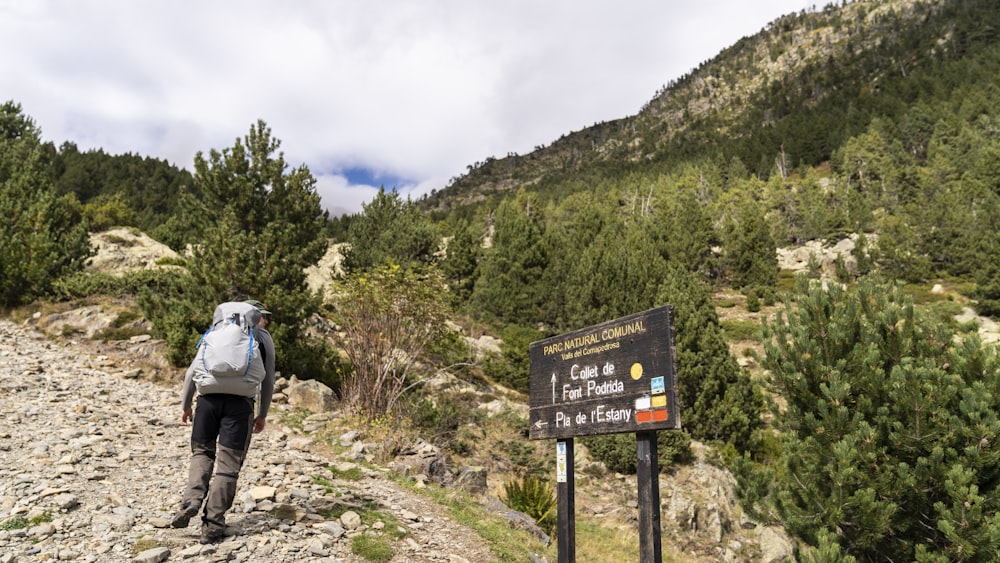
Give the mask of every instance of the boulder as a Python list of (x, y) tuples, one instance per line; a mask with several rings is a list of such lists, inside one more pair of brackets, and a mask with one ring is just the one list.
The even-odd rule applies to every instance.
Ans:
[(428, 443), (419, 438), (414, 444), (404, 449), (400, 453), (389, 465), (392, 470), (399, 474), (416, 478), (422, 476), (435, 482), (442, 486), (448, 486), (452, 480), (452, 476), (440, 448)]
[(474, 494), (482, 494), (486, 492), (487, 488), (487, 471), (485, 467), (478, 466), (472, 467), (465, 467), (460, 470), (455, 480), (455, 488)]
[(293, 407), (303, 409), (315, 413), (325, 412), (334, 409), (336, 405), (336, 397), (333, 390), (321, 382), (314, 380), (308, 380), (300, 381), (293, 378), (285, 392), (288, 398), (288, 404)]

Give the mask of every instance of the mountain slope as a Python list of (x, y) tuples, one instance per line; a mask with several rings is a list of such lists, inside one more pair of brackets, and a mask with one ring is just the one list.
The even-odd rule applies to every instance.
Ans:
[(875, 117), (895, 119), (916, 102), (945, 99), (966, 82), (982, 79), (972, 75), (953, 77), (956, 65), (994, 49), (1000, 23), (995, 4), (986, 0), (889, 0), (853, 3), (784, 16), (754, 36), (743, 38), (684, 77), (670, 81), (638, 114), (569, 133), (549, 145), (525, 155), (512, 154), (502, 158), (489, 157), (471, 167), (469, 172), (423, 202), (426, 208), (441, 211), (458, 208), (524, 185), (562, 196), (585, 188), (587, 176), (616, 177), (631, 173), (657, 173), (689, 160), (710, 159), (724, 163), (737, 158), (749, 171), (765, 179), (776, 168), (818, 164), (829, 159), (845, 140), (865, 130)]

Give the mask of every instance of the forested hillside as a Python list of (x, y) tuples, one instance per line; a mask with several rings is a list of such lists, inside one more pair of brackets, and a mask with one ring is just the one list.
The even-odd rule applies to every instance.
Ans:
[[(705, 247), (733, 247), (733, 229), (749, 219), (750, 211), (761, 216), (774, 243), (780, 246), (853, 233), (880, 233), (877, 262), (890, 276), (915, 281), (943, 275), (990, 277), (982, 269), (995, 247), (997, 169), (996, 106), (1000, 65), (1000, 12), (991, 1), (909, 1), (854, 2), (781, 18), (754, 37), (744, 38), (689, 74), (669, 83), (639, 114), (572, 133), (529, 154), (487, 159), (420, 204), (455, 226), (463, 219), (484, 233), (505, 201), (514, 201), (519, 188), (536, 200), (535, 222), (560, 223), (565, 230), (581, 208), (656, 224), (645, 230), (655, 238), (670, 239), (674, 256), (712, 277), (739, 276), (738, 257), (724, 251), (718, 264)], [(692, 226), (675, 236), (666, 233), (680, 220)], [(554, 255), (568, 250), (552, 246)]]
[[(660, 432), (662, 464), (684, 463), (691, 438), (713, 445), (739, 478), (747, 512), (797, 534), (805, 561), (990, 561), (999, 548), (1000, 375), (995, 352), (953, 317), (961, 301), (986, 314), (1000, 314), (1000, 86), (1000, 9), (990, 0), (884, 0), (847, 2), (783, 17), (662, 88), (638, 114), (576, 131), (528, 154), (486, 159), (419, 203), (383, 189), (359, 214), (328, 221), (307, 168), (288, 169), (264, 121), (232, 146), (198, 155), (193, 174), (152, 159), (42, 144), (35, 123), (12, 101), (0, 107), (0, 213), (9, 219), (0, 244), (0, 292), (5, 307), (107, 295), (132, 298), (181, 366), (211, 312), (203, 303), (255, 297), (273, 309), (282, 370), (328, 382), (365, 417), (407, 416), (414, 427), (433, 429), (455, 456), (469, 446), (451, 438), (476, 415), (454, 401), (423, 395), (417, 380), (444, 371), (480, 385), (527, 391), (529, 342), (665, 304), (674, 305), (683, 432)], [(121, 224), (137, 226), (176, 249), (193, 248), (176, 269), (114, 277), (86, 272), (86, 231)], [(851, 236), (855, 252), (793, 281), (778, 267), (777, 247)], [(343, 245), (343, 262), (328, 300), (309, 291), (302, 272), (322, 257), (331, 231)], [(750, 311), (778, 312), (738, 336), (718, 318), (720, 290), (735, 291)], [(635, 468), (630, 435), (586, 439), (593, 454), (614, 470)], [(753, 340), (762, 369), (751, 375), (729, 351), (733, 338)], [(481, 357), (458, 336), (500, 336), (501, 352)], [(933, 281), (956, 288), (932, 308), (921, 286)], [(545, 478), (545, 464), (519, 454), (520, 474)], [(514, 439), (504, 447), (523, 454), (528, 448)]]

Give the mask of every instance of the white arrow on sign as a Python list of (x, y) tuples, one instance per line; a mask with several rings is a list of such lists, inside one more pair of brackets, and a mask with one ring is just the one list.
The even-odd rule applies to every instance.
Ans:
[(538, 429), (548, 425), (548, 422), (544, 422), (540, 420), (539, 420), (533, 425)]
[(551, 380), (552, 388), (552, 403), (553, 405), (556, 401), (556, 387), (557, 377), (555, 372), (553, 372)]

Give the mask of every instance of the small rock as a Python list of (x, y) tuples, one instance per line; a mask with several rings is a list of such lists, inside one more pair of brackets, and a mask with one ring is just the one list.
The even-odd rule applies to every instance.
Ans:
[(170, 556), (171, 552), (167, 547), (158, 547), (149, 549), (137, 554), (134, 560), (138, 563), (160, 563), (167, 560)]
[(341, 515), (340, 519), (341, 523), (345, 529), (350, 530), (354, 530), (358, 528), (361, 524), (361, 518), (356, 512), (352, 511), (347, 511)]

